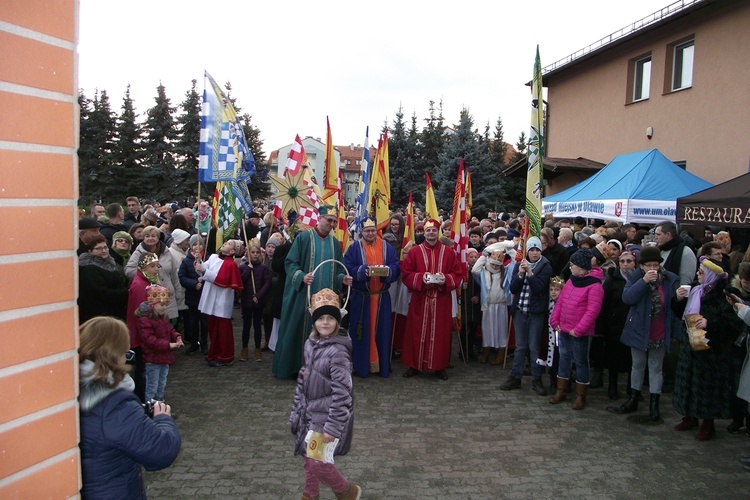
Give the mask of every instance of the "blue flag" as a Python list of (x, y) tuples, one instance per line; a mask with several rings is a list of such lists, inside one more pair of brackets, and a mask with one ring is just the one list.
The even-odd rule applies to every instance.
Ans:
[(241, 123), (231, 103), (224, 95), (220, 88), (208, 73), (204, 72), (206, 82), (203, 95), (201, 114), (201, 121), (198, 177), (200, 182), (209, 182), (228, 181), (246, 213), (253, 210), (252, 204), (247, 187), (251, 175), (255, 173), (255, 160), (247, 145)]

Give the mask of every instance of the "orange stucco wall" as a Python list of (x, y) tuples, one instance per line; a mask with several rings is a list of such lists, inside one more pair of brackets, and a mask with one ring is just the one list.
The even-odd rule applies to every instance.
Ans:
[(77, 24), (79, 4), (77, 0), (3, 0), (0, 4), (0, 108), (0, 218), (4, 222), (4, 236), (0, 240), (0, 422), (0, 498), (68, 498), (77, 496), (81, 485), (78, 444), (77, 313), (75, 303), (77, 292), (76, 228), (78, 115), (77, 98)]
[[(583, 157), (606, 163), (619, 154), (656, 148), (673, 161), (686, 161), (688, 171), (714, 183), (722, 182), (747, 172), (750, 159), (750, 113), (750, 92), (746, 89), (750, 76), (750, 58), (747, 54), (750, 44), (750, 2), (736, 0), (726, 0), (700, 10), (655, 30), (645, 30), (634, 39), (549, 77), (548, 82), (548, 100), (547, 157)], [(689, 35), (696, 37), (692, 88), (671, 93), (664, 93), (664, 75), (672, 72), (667, 63), (668, 45)], [(649, 99), (627, 105), (628, 61), (647, 52), (651, 53), (652, 61)], [(649, 140), (646, 135), (646, 127), (653, 127), (653, 137)]]

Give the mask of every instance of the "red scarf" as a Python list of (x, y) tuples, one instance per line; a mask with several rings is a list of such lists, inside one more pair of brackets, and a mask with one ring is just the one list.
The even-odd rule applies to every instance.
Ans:
[(244, 288), (239, 269), (232, 256), (218, 255), (223, 261), (214, 283), (216, 285), (223, 288), (231, 288), (237, 291), (242, 291)]

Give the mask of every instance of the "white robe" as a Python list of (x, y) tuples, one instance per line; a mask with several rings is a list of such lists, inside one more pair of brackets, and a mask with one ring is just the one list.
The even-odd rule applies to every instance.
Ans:
[(234, 305), (234, 289), (221, 287), (213, 284), (224, 261), (217, 254), (213, 254), (204, 263), (205, 271), (203, 276), (204, 282), (203, 289), (198, 308), (202, 313), (218, 317), (231, 319)]

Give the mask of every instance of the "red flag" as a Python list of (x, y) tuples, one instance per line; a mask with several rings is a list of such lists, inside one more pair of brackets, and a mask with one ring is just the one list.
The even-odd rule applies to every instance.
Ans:
[(464, 176), (464, 159), (460, 157), (460, 162), (457, 177), (452, 215), (451, 234), (450, 236), (454, 243), (453, 249), (459, 254), (465, 273), (468, 269), (467, 258), (468, 242), (466, 212), (466, 188)]
[(304, 150), (299, 135), (296, 135), (295, 139), (286, 162), (285, 171), (285, 175), (289, 174), (293, 176), (298, 173), (303, 163)]

